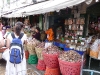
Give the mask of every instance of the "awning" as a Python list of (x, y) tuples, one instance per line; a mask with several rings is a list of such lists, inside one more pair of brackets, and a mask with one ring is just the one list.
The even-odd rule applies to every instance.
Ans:
[[(50, 0), (45, 2), (44, 2), (33, 5), (25, 7), (25, 8), (18, 9), (17, 11), (13, 11), (12, 14), (21, 14), (20, 15), (20, 16), (24, 14), (24, 15), (28, 16), (29, 15), (41, 14), (54, 11), (58, 11), (58, 10), (62, 9), (76, 5), (81, 3), (85, 1), (86, 0)], [(12, 17), (19, 17), (16, 15), (14, 16), (12, 15)], [(6, 18), (6, 15), (5, 16)], [(11, 15), (10, 14), (10, 16), (11, 16)]]
[[(54, 11), (60, 11), (58, 10), (62, 9), (76, 5), (81, 3), (85, 1), (86, 0), (79, 0), (81, 1), (77, 0), (59, 0), (58, 4), (56, 1), (58, 0), (52, 2), (48, 4), (47, 4), (44, 6), (39, 10), (28, 11), (24, 14), (26, 15), (30, 15), (34, 14), (32, 15), (37, 14), (41, 14)], [(61, 1), (62, 1), (62, 2), (61, 3)]]

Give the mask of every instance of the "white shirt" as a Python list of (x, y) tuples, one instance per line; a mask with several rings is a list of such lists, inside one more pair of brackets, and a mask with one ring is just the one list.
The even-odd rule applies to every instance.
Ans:
[[(27, 41), (27, 37), (25, 33), (21, 39), (22, 43), (23, 44), (26, 39)], [(12, 37), (10, 33), (7, 38), (11, 41), (9, 42), (11, 42), (13, 38)], [(15, 35), (16, 38), (20, 37), (16, 35)]]

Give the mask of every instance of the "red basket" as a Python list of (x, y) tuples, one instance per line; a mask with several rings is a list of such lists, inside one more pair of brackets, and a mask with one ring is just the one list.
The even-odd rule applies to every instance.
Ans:
[(38, 71), (39, 70), (45, 70), (46, 68), (46, 64), (45, 66), (44, 60), (40, 60), (39, 58), (37, 66)]
[(58, 54), (46, 54), (44, 51), (43, 54), (43, 58), (45, 63), (47, 67), (52, 68), (58, 68), (59, 66), (58, 58)]
[(51, 68), (46, 67), (46, 70), (44, 75), (60, 75), (60, 69), (58, 68), (51, 69)]
[(59, 64), (62, 75), (80, 75), (81, 66), (81, 62), (76, 62), (74, 63), (75, 62), (70, 63), (72, 62), (63, 61), (59, 59)]
[(27, 60), (29, 56), (29, 52), (27, 51), (25, 51), (25, 56)]

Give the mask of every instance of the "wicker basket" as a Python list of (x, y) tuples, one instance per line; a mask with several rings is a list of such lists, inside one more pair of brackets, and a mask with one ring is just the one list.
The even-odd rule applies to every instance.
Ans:
[(27, 50), (27, 45), (24, 44), (23, 47), (26, 52)]
[(27, 47), (28, 50), (30, 55), (35, 55), (36, 54), (35, 50), (35, 46), (37, 45), (33, 44), (28, 44)]
[(35, 49), (38, 59), (43, 60), (42, 52), (43, 48), (39, 48), (35, 47)]

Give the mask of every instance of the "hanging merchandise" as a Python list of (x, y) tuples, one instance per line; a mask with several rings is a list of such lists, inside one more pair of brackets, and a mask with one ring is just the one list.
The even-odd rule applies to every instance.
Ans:
[(65, 22), (65, 25), (68, 25), (68, 20), (66, 18)]
[(69, 25), (73, 23), (72, 18), (70, 18), (69, 17), (68, 22)]
[(81, 18), (80, 20), (80, 24), (83, 24), (81, 25), (85, 24), (85, 18)]

